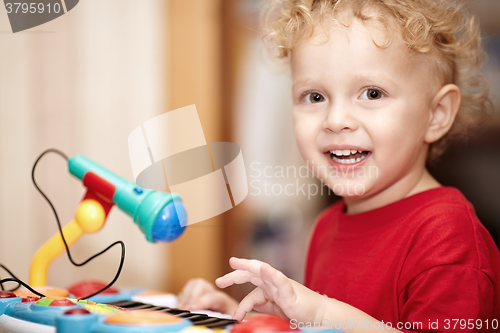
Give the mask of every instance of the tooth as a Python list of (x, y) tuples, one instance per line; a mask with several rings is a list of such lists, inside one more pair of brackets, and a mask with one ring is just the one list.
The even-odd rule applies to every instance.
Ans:
[(351, 158), (350, 161), (350, 163), (355, 163), (355, 159), (353, 158)]
[(361, 157), (357, 157), (359, 158), (356, 158), (355, 162), (357, 162), (361, 161)]
[(342, 156), (343, 154), (342, 150), (336, 150), (335, 153), (337, 156)]
[(362, 153), (362, 151), (360, 150), (357, 151), (360, 153)]
[(343, 155), (346, 156), (350, 155), (350, 150), (343, 150)]
[(351, 150), (350, 153), (352, 154), (356, 154), (357, 152), (357, 150)]

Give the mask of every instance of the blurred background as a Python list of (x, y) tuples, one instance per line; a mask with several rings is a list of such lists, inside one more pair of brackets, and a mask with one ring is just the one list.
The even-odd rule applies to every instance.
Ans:
[[(241, 146), (247, 170), (250, 191), (247, 199), (235, 208), (215, 218), (189, 226), (183, 236), (170, 244), (149, 244), (129, 217), (117, 209), (113, 209), (104, 228), (98, 234), (86, 235), (72, 248), (73, 257), (80, 262), (119, 239), (126, 243), (126, 262), (117, 285), (149, 288), (177, 292), (189, 278), (202, 277), (211, 281), (229, 271), (228, 259), (232, 256), (260, 259), (269, 263), (297, 281), (301, 281), (309, 234), (315, 218), (322, 209), (338, 199), (312, 177), (298, 154), (293, 134), (290, 97), (291, 83), (287, 66), (268, 58), (263, 48), (259, 17), (262, 2), (255, 0), (82, 0), (73, 10), (55, 20), (23, 32), (12, 34), (6, 11), (0, 10), (0, 260), (20, 278), (27, 281), (30, 262), (37, 249), (58, 230), (51, 209), (31, 184), (31, 171), (34, 161), (46, 148), (57, 148), (69, 155), (84, 154), (128, 180), (133, 180), (128, 153), (127, 135), (135, 128), (153, 117), (186, 105), (196, 104), (207, 141), (230, 141)], [(429, 170), (442, 184), (459, 188), (475, 206), (479, 217), (499, 245), (500, 239), (500, 22), (500, 2), (489, 0), (471, 1), (471, 8), (480, 18), (489, 59), (482, 71), (491, 84), (490, 96), (495, 105), (493, 116), (464, 143), (453, 145)], [(37, 167), (36, 176), (39, 185), (54, 203), (63, 225), (71, 220), (85, 190), (79, 181), (68, 173), (66, 163), (58, 155), (46, 155)], [(114, 249), (84, 267), (77, 268), (70, 265), (64, 254), (50, 268), (48, 281), (51, 286), (65, 287), (83, 279), (112, 280), (119, 263), (119, 249)], [(230, 287), (229, 292), (239, 299), (253, 287), (245, 285)]]

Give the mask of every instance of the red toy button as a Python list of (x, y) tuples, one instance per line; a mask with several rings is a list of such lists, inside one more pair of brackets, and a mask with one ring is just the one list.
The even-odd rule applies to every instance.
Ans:
[(39, 297), (31, 296), (27, 296), (22, 298), (22, 302), (25, 303), (35, 302), (39, 300), (41, 298)]
[[(85, 280), (76, 283), (69, 287), (68, 291), (77, 298), (80, 298), (88, 296), (104, 288), (108, 284), (103, 282), (94, 280)], [(100, 293), (100, 295), (107, 294), (117, 294), (119, 293), (118, 289), (111, 287)]]
[(73, 306), (76, 304), (71, 301), (67, 299), (54, 299), (50, 304), (51, 307), (56, 306), (60, 307), (63, 306)]
[(0, 299), (5, 298), (12, 298), (17, 297), (13, 292), (7, 291), (0, 291)]
[(284, 332), (293, 330), (290, 325), (290, 321), (280, 317), (268, 315), (257, 315), (250, 318), (246, 321), (238, 324), (235, 324), (230, 333), (257, 333), (280, 332)]
[(71, 309), (64, 312), (65, 315), (84, 315), (89, 314), (91, 313), (87, 310), (82, 308), (73, 308), (75, 309)]

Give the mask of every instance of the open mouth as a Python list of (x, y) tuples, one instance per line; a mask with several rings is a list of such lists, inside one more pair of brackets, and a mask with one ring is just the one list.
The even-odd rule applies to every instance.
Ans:
[(344, 164), (352, 164), (357, 163), (363, 160), (368, 155), (369, 151), (353, 150), (332, 150), (331, 152), (330, 150), (331, 157), (333, 161)]

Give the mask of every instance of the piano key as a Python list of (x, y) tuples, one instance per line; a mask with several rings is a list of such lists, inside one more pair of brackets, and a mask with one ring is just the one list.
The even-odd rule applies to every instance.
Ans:
[(219, 321), (203, 325), (205, 326), (212, 329), (215, 328), (223, 328), (229, 325), (232, 325), (237, 323), (239, 322), (235, 320), (225, 319), (220, 319)]

